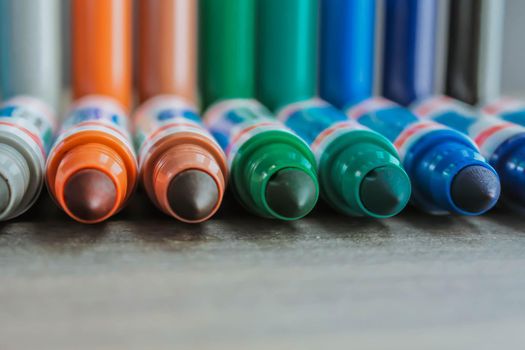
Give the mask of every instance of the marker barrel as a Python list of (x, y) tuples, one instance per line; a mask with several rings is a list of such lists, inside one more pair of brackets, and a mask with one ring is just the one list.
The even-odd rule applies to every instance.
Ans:
[[(50, 154), (47, 164), (47, 185), (50, 192), (57, 203), (69, 216), (82, 223), (97, 223), (105, 220), (115, 214), (122, 208), (133, 192), (136, 185), (137, 173), (137, 165), (134, 151), (129, 131), (127, 117), (123, 108), (116, 100), (103, 96), (92, 95), (80, 99), (74, 103)], [(68, 194), (67, 187), (78, 174), (93, 171), (106, 178), (113, 188), (102, 192), (102, 185), (96, 182), (78, 189), (87, 192), (100, 190), (100, 198), (94, 198), (92, 207), (88, 209), (93, 211), (83, 213), (75, 211), (68, 203), (76, 200), (75, 193)], [(109, 203), (97, 205), (102, 202), (104, 196), (112, 197)], [(70, 201), (67, 197), (72, 197)]]
[(351, 108), (347, 111), (348, 116), (353, 119), (388, 138), (396, 146), (406, 171), (412, 182), (412, 199), (415, 205), (428, 212), (437, 215), (451, 213), (466, 215), (477, 215), (481, 214), (490, 208), (479, 211), (468, 211), (460, 208), (453, 199), (451, 190), (456, 176), (469, 167), (480, 167), (495, 175), (495, 171), (486, 162), (473, 141), (463, 134), (450, 128), (431, 121), (421, 120), (408, 110), (392, 102), (382, 98), (371, 98)]
[(132, 106), (132, 44), (131, 40), (132, 26), (132, 0), (72, 0), (71, 14), (72, 18), (72, 80), (73, 98), (77, 99), (88, 95), (105, 95), (117, 100), (128, 112)]
[(38, 198), (44, 182), (44, 168), (47, 155), (52, 143), (57, 121), (54, 112), (44, 102), (32, 97), (19, 96), (4, 102), (0, 107), (0, 221), (10, 219), (20, 215), (30, 208)]
[(402, 105), (407, 106), (414, 101), (430, 96), (434, 93), (437, 20), (437, 0), (386, 0), (386, 8), (384, 34), (385, 49), (383, 56), (383, 96)]
[[(384, 218), (396, 215), (405, 207), (411, 197), (410, 180), (401, 165), (398, 154), (391, 142), (377, 133), (353, 121), (349, 121), (346, 115), (319, 98), (286, 106), (277, 117), (306, 141), (310, 145), (317, 160), (319, 171), (319, 181), (321, 185), (321, 193), (326, 201), (335, 209), (347, 215), (356, 216), (368, 216), (378, 218)], [(370, 200), (363, 200), (363, 196), (368, 197), (374, 194), (363, 193), (364, 181), (377, 171), (389, 171), (389, 180), (384, 185), (394, 198), (396, 203), (388, 206), (367, 207), (367, 203), (371, 201), (379, 201), (386, 198), (374, 198)], [(378, 195), (384, 196), (384, 192), (378, 191)]]
[(0, 25), (0, 96), (4, 100), (21, 95), (33, 96), (43, 101), (56, 111), (61, 106), (62, 81), (61, 44), (61, 0), (0, 0), (0, 11), (2, 18)]
[(233, 98), (253, 98), (255, 94), (255, 21), (256, 17), (255, 8), (255, 0), (201, 0), (199, 4), (200, 16), (200, 39), (199, 56), (200, 82), (202, 97), (202, 104), (206, 108), (219, 100)]
[(504, 203), (513, 209), (521, 213), (525, 212), (525, 176), (522, 170), (525, 165), (525, 105), (516, 99), (503, 99), (483, 108), (481, 115), (468, 105), (448, 97), (439, 96), (418, 103), (413, 107), (415, 112), (423, 118), (431, 119), (465, 133), (475, 141), (484, 157), (488, 159), (500, 176), (502, 188), (502, 199)]
[(461, 1), (451, 1), (449, 20), (448, 63), (446, 86), (446, 94), (471, 105), (483, 104), (499, 96), (500, 92), (500, 83), (502, 52), (504, 12), (505, 1), (493, 0), (463, 0)]
[[(135, 129), (135, 143), (138, 151), (140, 175), (145, 189), (152, 201), (165, 213), (185, 222), (192, 223), (202, 222), (211, 217), (220, 207), (227, 180), (227, 164), (225, 156), (220, 146), (204, 127), (194, 106), (180, 98), (169, 95), (161, 95), (149, 100), (138, 109), (134, 117)], [(173, 209), (169, 197), (169, 187), (173, 180), (183, 172), (197, 170), (211, 177), (217, 189), (218, 196), (214, 204), (207, 213), (189, 218), (183, 216)]]
[(197, 103), (197, 32), (198, 2), (193, 0), (140, 0), (138, 4), (139, 13), (138, 50), (139, 55), (138, 76), (138, 89), (140, 101), (144, 102), (158, 95), (167, 94), (176, 95), (192, 103)]
[(288, 104), (308, 99), (316, 95), (317, 83), (317, 59), (318, 5), (318, 0), (265, 0), (257, 2), (258, 32), (257, 71), (257, 96), (262, 103), (273, 111)]
[(320, 93), (321, 97), (335, 106), (342, 109), (348, 105), (371, 97), (373, 93), (375, 54), (376, 1), (366, 0), (321, 0), (320, 77)]
[[(274, 118), (269, 111), (255, 100), (243, 99), (221, 101), (211, 107), (205, 114), (204, 122), (225, 152), (229, 163), (231, 186), (238, 199), (248, 210), (263, 217), (287, 220), (295, 220), (307, 214), (315, 205), (318, 195), (318, 185), (317, 181), (315, 159), (307, 144)], [(302, 207), (298, 215), (283, 215), (271, 207), (268, 202), (268, 187), (272, 179), (288, 171), (295, 171), (297, 176), (307, 180), (310, 188), (298, 189), (299, 193), (311, 189), (309, 193), (304, 193)]]
[(452, 1), (450, 6), (449, 29), (448, 61), (447, 68), (446, 94), (470, 104), (476, 104), (479, 99), (478, 92), (479, 78), (478, 74), (479, 66), (481, 19), (481, 10), (482, 2), (478, 0), (465, 0), (461, 1)]

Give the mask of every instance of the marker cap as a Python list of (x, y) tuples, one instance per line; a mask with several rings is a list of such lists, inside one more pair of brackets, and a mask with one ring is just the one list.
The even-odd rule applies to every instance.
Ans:
[(401, 212), (410, 200), (411, 192), (411, 185), (408, 175), (402, 167), (394, 146), (384, 137), (369, 130), (356, 130), (343, 135), (331, 144), (325, 151), (321, 159), (319, 177), (323, 196), (331, 206), (345, 214), (355, 216), (368, 216), (376, 218), (385, 218), (393, 216)]
[[(82, 223), (95, 223), (103, 221), (115, 214), (126, 200), (128, 183), (128, 174), (123, 160), (117, 152), (109, 146), (98, 143), (90, 143), (70, 149), (59, 163), (54, 181), (55, 197), (58, 203), (69, 216)], [(92, 199), (93, 204), (86, 203), (86, 205), (81, 207), (76, 204), (79, 199), (75, 198), (75, 192), (78, 197), (85, 200)], [(77, 180), (80, 175), (86, 180), (82, 181)], [(111, 181), (114, 186), (108, 186)]]
[(30, 170), (26, 160), (16, 149), (6, 144), (0, 144), (0, 221), (9, 218), (20, 206), (28, 189), (30, 176)]
[[(232, 166), (232, 183), (234, 191), (244, 205), (250, 210), (264, 217), (286, 220), (296, 220), (305, 216), (314, 208), (319, 196), (319, 187), (316, 172), (315, 161), (307, 145), (294, 135), (287, 132), (277, 131), (272, 131), (256, 135), (241, 148)], [(277, 193), (282, 194), (278, 199)]]

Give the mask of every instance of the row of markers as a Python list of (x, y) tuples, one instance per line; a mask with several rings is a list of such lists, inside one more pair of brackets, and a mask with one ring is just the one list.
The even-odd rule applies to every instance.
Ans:
[[(333, 208), (349, 216), (390, 217), (401, 212), (408, 202), (431, 214), (480, 215), (495, 206), (501, 194), (504, 204), (520, 212), (525, 206), (525, 105), (517, 100), (501, 99), (479, 110), (444, 96), (422, 98), (407, 108), (372, 93), (375, 50), (376, 4), (370, 0), (138, 0), (138, 93), (141, 106), (132, 114), (132, 0), (71, 0), (72, 69), (72, 89), (74, 100), (59, 131), (52, 107), (59, 93), (56, 64), (60, 57), (59, 0), (1, 0), (0, 9), (6, 21), (0, 26), (1, 86), (5, 101), (0, 109), (0, 220), (7, 220), (24, 213), (36, 200), (45, 180), (55, 202), (71, 217), (83, 223), (97, 223), (109, 218), (123, 208), (139, 182), (158, 209), (184, 222), (195, 223), (209, 219), (219, 208), (227, 183), (244, 208), (262, 217), (294, 221), (310, 213), (321, 195)], [(432, 0), (387, 0), (386, 32), (397, 34), (387, 39), (391, 50), (401, 50), (406, 59), (393, 62), (421, 67), (413, 58), (426, 56), (412, 39), (422, 29), (404, 23), (417, 23), (437, 9), (424, 7)], [(402, 84), (398, 88), (421, 86), (404, 67), (393, 67), (386, 57), (384, 64)], [(320, 56), (320, 99), (317, 95), (318, 52)], [(201, 101), (197, 98), (197, 70), (200, 74)], [(205, 111), (201, 120), (198, 105)]]

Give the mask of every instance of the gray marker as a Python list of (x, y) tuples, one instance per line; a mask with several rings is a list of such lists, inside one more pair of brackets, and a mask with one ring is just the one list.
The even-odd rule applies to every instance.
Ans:
[(3, 100), (20, 95), (27, 95), (36, 97), (44, 101), (56, 110), (60, 107), (62, 80), (61, 39), (61, 0), (0, 0), (0, 95)]
[(34, 204), (43, 186), (46, 156), (52, 143), (56, 124), (56, 119), (52, 110), (43, 102), (34, 98), (21, 96), (9, 100), (0, 107), (0, 221), (11, 219), (22, 214)]

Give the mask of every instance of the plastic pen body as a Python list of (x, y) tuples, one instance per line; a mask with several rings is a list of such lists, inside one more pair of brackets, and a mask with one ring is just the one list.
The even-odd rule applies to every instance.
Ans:
[(500, 84), (504, 9), (505, 1), (493, 0), (460, 0), (451, 2), (449, 18), (448, 63), (445, 94), (472, 105), (483, 104), (498, 97), (500, 92)]
[(140, 101), (143, 102), (158, 95), (175, 95), (191, 103), (197, 103), (197, 62), (198, 2), (185, 0), (140, 0), (138, 9), (140, 14), (138, 21), (139, 25), (138, 48), (139, 59), (138, 72), (138, 89)]
[(132, 0), (72, 0), (72, 78), (73, 98), (77, 99), (89, 95), (105, 95), (116, 100), (129, 112), (132, 106), (132, 91), (131, 87), (132, 81), (132, 45), (131, 41), (132, 25)]
[(258, 47), (257, 54), (257, 95), (259, 100), (274, 112), (287, 104), (308, 99), (316, 95), (317, 89), (317, 59), (318, 5), (318, 0), (266, 0), (257, 2)]
[(5, 100), (19, 95), (32, 96), (42, 100), (54, 110), (59, 110), (62, 90), (61, 37), (60, 19), (61, 11), (60, 0), (0, 0), (0, 13), (2, 17), (0, 24), (0, 96)]
[(200, 0), (200, 31), (199, 50), (200, 84), (203, 109), (207, 108), (213, 103), (223, 99), (242, 98), (253, 98), (255, 94), (255, 22), (256, 16), (255, 7), (255, 0)]
[[(473, 141), (463, 134), (433, 121), (420, 119), (408, 110), (392, 102), (382, 98), (372, 98), (354, 106), (347, 111), (349, 118), (355, 120), (388, 138), (396, 146), (404, 166), (412, 182), (413, 201), (415, 205), (432, 214), (440, 214), (453, 213), (465, 215), (478, 215), (493, 207), (499, 196), (499, 184), (496, 173), (480, 153)], [(468, 186), (473, 187), (468, 193), (461, 188)]]
[(386, 0), (386, 12), (385, 17), (384, 40), (385, 47), (383, 55), (383, 96), (402, 105), (407, 106), (416, 100), (430, 96), (434, 93), (436, 61), (435, 63), (438, 7), (436, 0)]
[(349, 104), (366, 99), (372, 96), (374, 79), (375, 49), (376, 2), (368, 0), (321, 0), (320, 77), (320, 96), (337, 107), (342, 109)]

